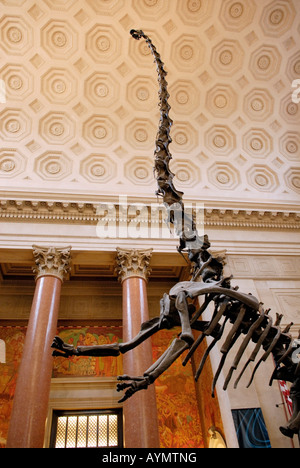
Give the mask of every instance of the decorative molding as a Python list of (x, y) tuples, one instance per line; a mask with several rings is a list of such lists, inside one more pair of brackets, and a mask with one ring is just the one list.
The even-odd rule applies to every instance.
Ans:
[[(86, 223), (95, 225), (102, 219), (104, 215), (99, 213), (99, 207), (103, 204), (94, 202), (54, 201), (20, 200), (16, 199), (12, 200), (0, 200), (0, 220), (10, 222), (50, 222), (69, 224), (81, 224)], [(253, 228), (258, 229), (267, 229), (296, 230), (300, 229), (300, 211), (293, 209), (273, 209), (273, 207), (263, 209), (259, 207), (249, 208), (216, 208), (204, 207), (204, 225), (208, 227), (221, 227), (249, 229)], [(134, 219), (134, 210), (131, 209), (131, 215), (124, 214), (123, 207), (117, 203), (111, 202), (103, 203), (111, 206), (110, 217), (110, 221), (124, 222), (124, 215), (129, 223)], [(140, 201), (128, 201), (127, 209), (134, 207), (139, 208), (142, 204), (146, 209), (146, 213), (143, 209), (143, 216), (139, 215), (138, 221), (147, 224), (151, 221), (151, 207), (149, 203), (144, 204)], [(215, 164), (212, 169), (219, 171), (219, 183), (223, 182), (227, 182), (226, 175), (229, 177), (234, 168), (228, 165), (219, 165)], [(147, 171), (147, 166), (143, 168)], [(89, 162), (93, 162), (90, 158)]]
[(36, 267), (32, 271), (36, 274), (36, 280), (42, 277), (47, 276), (54, 276), (63, 281), (66, 276), (70, 270), (70, 261), (71, 247), (62, 248), (48, 247), (33, 246), (33, 253), (35, 260)]
[(254, 278), (257, 280), (280, 280), (284, 281), (293, 280), (300, 280), (300, 257), (295, 255), (291, 257), (275, 255), (262, 255), (258, 256), (254, 255), (230, 255), (228, 258), (227, 267), (235, 279), (247, 279)]
[(117, 248), (117, 272), (119, 276), (119, 280), (122, 282), (126, 279), (134, 277), (138, 277), (147, 280), (151, 273), (151, 268), (149, 267), (153, 249), (143, 250), (128, 250)]
[(300, 322), (299, 318), (300, 314), (300, 288), (288, 289), (280, 288), (271, 288), (272, 293), (276, 301), (276, 304), (280, 313), (284, 314), (284, 324), (293, 323), (289, 332), (297, 339), (300, 329)]

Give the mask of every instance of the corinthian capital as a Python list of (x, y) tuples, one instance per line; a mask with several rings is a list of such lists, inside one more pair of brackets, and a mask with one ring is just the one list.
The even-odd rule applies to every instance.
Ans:
[(150, 275), (151, 271), (150, 267), (149, 267), (153, 249), (143, 250), (137, 250), (135, 249), (131, 250), (121, 249), (117, 248), (117, 271), (119, 276), (119, 280), (123, 281), (128, 278), (133, 277), (139, 277), (147, 280)]
[(36, 267), (32, 271), (36, 274), (36, 279), (45, 276), (54, 276), (59, 278), (62, 282), (69, 271), (71, 247), (62, 248), (48, 247), (42, 247), (33, 245), (33, 253), (35, 260)]

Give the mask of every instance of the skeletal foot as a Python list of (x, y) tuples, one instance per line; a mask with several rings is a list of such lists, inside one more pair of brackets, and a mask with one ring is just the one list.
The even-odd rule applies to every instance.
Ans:
[(148, 388), (148, 387), (151, 383), (149, 377), (132, 377), (125, 375), (118, 377), (118, 380), (123, 381), (129, 381), (123, 383), (117, 384), (117, 391), (119, 392), (124, 390), (127, 389), (123, 397), (119, 402), (120, 403), (124, 402), (137, 392), (141, 390), (144, 390)]

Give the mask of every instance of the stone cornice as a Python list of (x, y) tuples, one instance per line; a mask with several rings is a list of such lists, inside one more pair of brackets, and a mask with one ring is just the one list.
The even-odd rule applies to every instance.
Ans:
[[(51, 222), (67, 224), (92, 224), (96, 225), (107, 214), (104, 209), (99, 211), (100, 202), (88, 202), (46, 201), (9, 199), (11, 200), (0, 200), (0, 221), (23, 222)], [(260, 207), (249, 207), (243, 208), (242, 204), (239, 208), (236, 203), (235, 208), (213, 207), (204, 205), (204, 224), (208, 227), (215, 227), (242, 228), (294, 230), (300, 229), (300, 210), (297, 211), (295, 208), (281, 207), (278, 210), (268, 206), (264, 210)], [(109, 220), (119, 222), (130, 221), (134, 221), (136, 215), (134, 209), (129, 213), (125, 210), (130, 206), (138, 207), (138, 201), (130, 202), (125, 207), (113, 202), (104, 202), (114, 208), (109, 215)], [(148, 224), (151, 219), (151, 213), (150, 204), (143, 204), (146, 209), (143, 215), (139, 214), (138, 222)]]

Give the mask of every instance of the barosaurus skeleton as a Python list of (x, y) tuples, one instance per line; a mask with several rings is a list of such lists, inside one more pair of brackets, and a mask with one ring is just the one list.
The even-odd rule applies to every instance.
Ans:
[[(292, 382), (291, 394), (294, 412), (287, 426), (279, 428), (288, 438), (300, 433), (300, 364), (293, 359), (294, 342), (289, 332), (291, 325), (281, 331), (280, 324), (282, 317), (277, 316), (275, 323), (263, 305), (252, 294), (245, 294), (231, 286), (231, 279), (223, 276), (224, 261), (209, 252), (210, 244), (207, 236), (199, 236), (193, 216), (186, 213), (182, 199), (183, 193), (176, 190), (173, 183), (174, 174), (170, 170), (169, 164), (172, 157), (168, 147), (172, 141), (170, 133), (173, 122), (170, 117), (169, 93), (167, 89), (166, 72), (160, 56), (150, 38), (140, 30), (131, 30), (132, 38), (139, 40), (143, 38), (147, 43), (154, 57), (158, 72), (160, 121), (156, 139), (154, 172), (158, 185), (157, 196), (162, 197), (168, 216), (166, 221), (173, 226), (179, 238), (178, 252), (183, 256), (185, 251), (193, 268), (192, 280), (177, 283), (160, 301), (160, 316), (143, 323), (139, 334), (129, 342), (95, 346), (80, 346), (76, 348), (57, 337), (53, 341), (53, 355), (67, 358), (71, 356), (117, 356), (131, 350), (160, 330), (181, 327), (181, 332), (156, 362), (140, 376), (118, 376), (117, 391), (126, 391), (120, 402), (125, 401), (137, 392), (146, 389), (178, 359), (184, 352), (189, 351), (183, 362), (185, 366), (205, 337), (211, 336), (212, 340), (201, 360), (195, 376), (198, 381), (211, 350), (221, 340), (228, 324), (232, 325), (221, 347), (221, 359), (212, 383), (212, 396), (214, 396), (216, 384), (231, 350), (240, 337), (244, 337), (225, 379), (224, 390), (226, 390), (251, 340), (256, 345), (250, 357), (237, 377), (234, 384), (235, 389), (250, 363), (255, 361), (261, 349), (263, 354), (256, 364), (248, 386), (252, 383), (255, 373), (262, 362), (272, 354), (275, 362), (275, 369), (270, 381), (270, 386), (274, 379)], [(214, 309), (210, 322), (201, 320), (202, 313), (212, 305)], [(203, 296), (203, 304), (197, 309), (194, 301)], [(195, 342), (192, 330), (198, 330), (200, 335)]]

